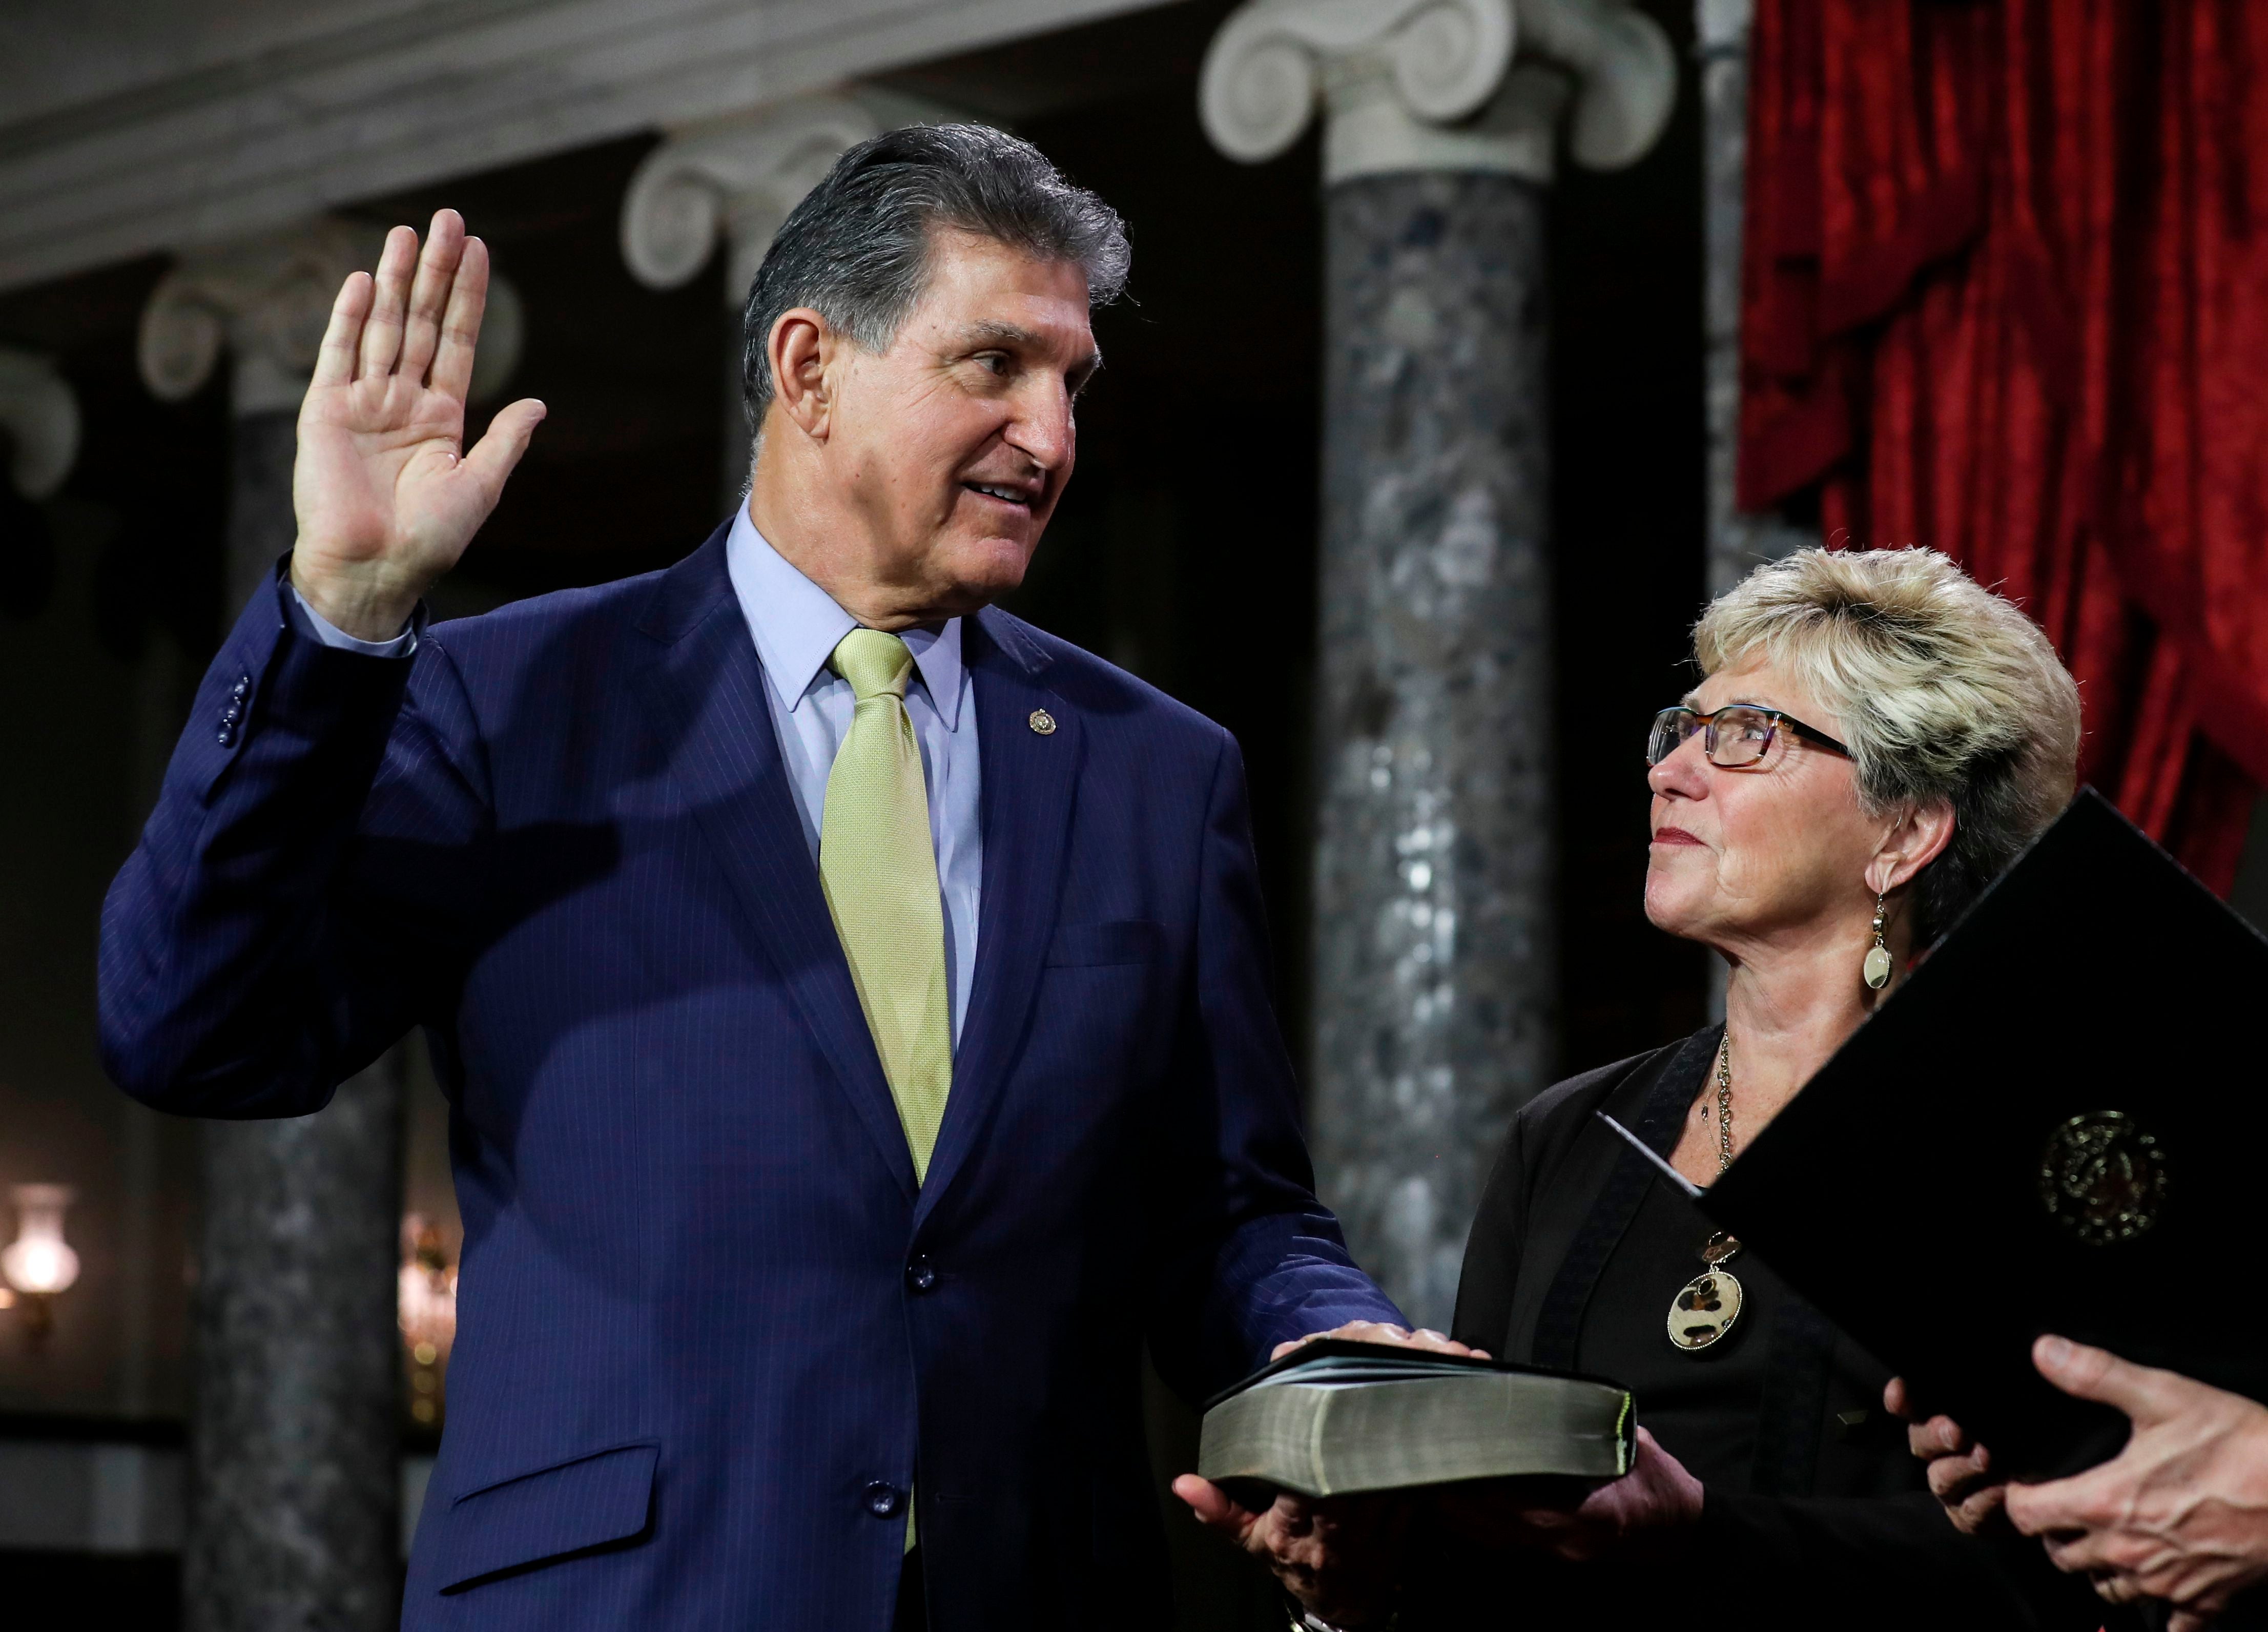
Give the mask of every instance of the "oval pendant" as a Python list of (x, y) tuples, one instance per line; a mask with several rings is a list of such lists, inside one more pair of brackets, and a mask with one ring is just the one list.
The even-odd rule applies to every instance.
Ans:
[(1868, 950), (1864, 958), (1862, 970), (1866, 984), (1871, 989), (1878, 990), (1888, 983), (1892, 971), (1892, 959), (1886, 948), (1879, 945)]
[(1705, 1349), (1722, 1339), (1734, 1327), (1742, 1308), (1743, 1292), (1738, 1279), (1727, 1270), (1714, 1268), (1688, 1283), (1675, 1298), (1667, 1321), (1668, 1339), (1680, 1349), (1690, 1352)]

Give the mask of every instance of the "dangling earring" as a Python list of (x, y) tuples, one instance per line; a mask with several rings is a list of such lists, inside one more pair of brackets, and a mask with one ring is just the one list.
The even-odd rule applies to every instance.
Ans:
[(1866, 952), (1862, 966), (1862, 974), (1865, 983), (1869, 989), (1878, 991), (1887, 984), (1892, 973), (1893, 960), (1885, 941), (1886, 907), (1884, 894), (1879, 893), (1872, 926), (1874, 945)]

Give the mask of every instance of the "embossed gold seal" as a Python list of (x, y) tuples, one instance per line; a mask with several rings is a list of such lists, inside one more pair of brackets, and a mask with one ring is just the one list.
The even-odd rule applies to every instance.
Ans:
[(2105, 1110), (2073, 1116), (2052, 1130), (2041, 1154), (2039, 1194), (2048, 1214), (2087, 1245), (2102, 1246), (2132, 1240), (2147, 1231), (2159, 1220), (2168, 1187), (2167, 1164), (2156, 1139), (2124, 1112)]

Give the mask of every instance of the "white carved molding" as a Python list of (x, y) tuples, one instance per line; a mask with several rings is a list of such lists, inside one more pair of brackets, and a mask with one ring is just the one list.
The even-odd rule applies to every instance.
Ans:
[(866, 76), (1160, 4), (1160, 0), (362, 0), (291, 5), (275, 0), (172, 0), (163, 6), (0, 5), (0, 290), (155, 251), (239, 239), (363, 199), (643, 131), (716, 119)]
[[(184, 252), (151, 295), (141, 317), (136, 356), (144, 383), (160, 401), (181, 401), (202, 388), (225, 352), (232, 364), (231, 411), (239, 415), (296, 409), (306, 392), (333, 303), (350, 271), (374, 268), (386, 234), (375, 226), (325, 217), (291, 229)], [(522, 304), (508, 281), (492, 274), (472, 385), (473, 398), (482, 400), (501, 386), (517, 365), (526, 331)]]
[(800, 98), (679, 130), (643, 160), (625, 195), (620, 229), (622, 254), (634, 276), (651, 288), (677, 288), (700, 273), (721, 239), (730, 253), (724, 294), (728, 307), (740, 308), (771, 240), (787, 216), (849, 147), (893, 127), (951, 119), (952, 111), (869, 87)]
[(1676, 58), (1660, 26), (1624, 0), (1252, 0), (1225, 21), (1208, 50), (1199, 85), (1200, 116), (1211, 138), (1226, 155), (1250, 163), (1271, 158), (1295, 143), (1320, 106), (1326, 111), (1323, 162), (1327, 183), (1366, 174), (1428, 169), (1491, 171), (1549, 182), (1554, 173), (1558, 128), (1571, 102), (1567, 148), (1587, 168), (1614, 168), (1634, 162), (1657, 140), (1675, 101)]
[(59, 489), (75, 461), (80, 441), (81, 422), (75, 392), (48, 360), (15, 349), (0, 347), (0, 430), (4, 430), (12, 445), (10, 474), (16, 490), (29, 500), (45, 499)]
[(778, 226), (847, 148), (879, 133), (880, 127), (866, 109), (845, 95), (802, 98), (752, 114), (680, 131), (645, 158), (625, 195), (621, 223), (622, 251), (633, 275), (649, 287), (666, 289), (682, 285), (705, 267), (721, 238), (729, 246), (730, 259), (725, 289), (726, 305), (738, 308)]

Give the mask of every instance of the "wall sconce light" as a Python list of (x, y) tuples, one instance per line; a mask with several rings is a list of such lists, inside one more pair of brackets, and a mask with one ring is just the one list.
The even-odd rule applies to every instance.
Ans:
[(399, 1319), (409, 1363), (409, 1414), (421, 1429), (438, 1427), (443, 1413), (446, 1362), (454, 1336), (457, 1274), (438, 1229), (419, 1214), (409, 1214), (403, 1219), (398, 1303)]
[(43, 1347), (53, 1326), (52, 1298), (74, 1284), (79, 1274), (79, 1259), (63, 1238), (63, 1217), (77, 1195), (71, 1187), (51, 1184), (29, 1184), (12, 1187), (12, 1198), (20, 1219), (18, 1238), (0, 1253), (0, 1274), (23, 1303), (27, 1342), (35, 1351)]

